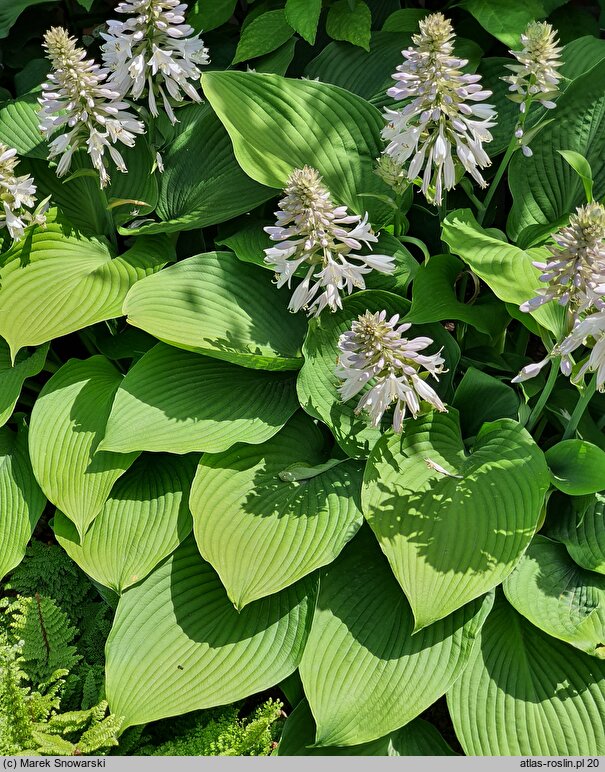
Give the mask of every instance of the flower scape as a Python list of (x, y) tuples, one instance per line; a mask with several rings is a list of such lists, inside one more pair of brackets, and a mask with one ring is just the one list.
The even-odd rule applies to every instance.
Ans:
[(369, 0), (195, 0), (24, 0), (0, 11), (0, 644), (0, 756), (352, 755), (598, 757), (605, 754), (605, 53), (602, 4), (590, 1), (522, 5), (512, 0), (452, 3)]

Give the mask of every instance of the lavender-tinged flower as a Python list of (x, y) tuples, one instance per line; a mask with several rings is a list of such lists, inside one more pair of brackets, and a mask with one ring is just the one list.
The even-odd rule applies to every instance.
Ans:
[(209, 64), (208, 50), (201, 39), (185, 21), (184, 15), (187, 6), (176, 0), (126, 0), (117, 5), (115, 10), (119, 13), (131, 15), (125, 21), (109, 20), (107, 33), (101, 33), (105, 41), (102, 47), (104, 65), (111, 71), (110, 85), (122, 95), (138, 99), (147, 91), (149, 110), (153, 116), (158, 117), (157, 97), (161, 99), (166, 113), (173, 124), (177, 122), (170, 100), (181, 102), (187, 97), (198, 103), (202, 99), (191, 81), (198, 81), (202, 74), (198, 66)]
[(568, 306), (575, 317), (592, 308), (605, 309), (605, 209), (601, 204), (594, 202), (578, 208), (575, 215), (571, 215), (570, 224), (554, 235), (555, 246), (550, 246), (551, 259), (546, 262), (534, 262), (534, 266), (543, 271), (539, 279), (548, 286), (537, 290), (538, 295), (519, 306), (522, 311), (529, 312), (552, 300), (556, 300), (562, 305)]
[(36, 188), (33, 178), (27, 175), (16, 176), (15, 169), (19, 162), (16, 150), (0, 143), (0, 201), (2, 205), (0, 212), (0, 228), (6, 227), (12, 239), (19, 241), (23, 236), (27, 227), (34, 224), (41, 225), (45, 223), (44, 211), (30, 211), (36, 204)]
[[(553, 354), (560, 355), (569, 362), (569, 358), (579, 347), (592, 342), (592, 349), (586, 361), (578, 370), (571, 379), (573, 383), (579, 383), (587, 372), (594, 372), (596, 376), (596, 387), (601, 392), (605, 392), (605, 311), (598, 311), (587, 316), (582, 320), (577, 322), (567, 337), (555, 347)], [(571, 373), (571, 365), (568, 369)]]
[[(491, 161), (483, 148), (483, 143), (493, 140), (489, 129), (494, 126), (496, 113), (491, 105), (481, 103), (493, 93), (483, 89), (480, 83), (481, 76), (476, 74), (463, 74), (461, 70), (468, 62), (453, 56), (454, 34), (451, 23), (440, 13), (433, 13), (420, 22), (420, 33), (412, 37), (415, 46), (403, 51), (404, 60), (392, 77), (400, 83), (387, 91), (388, 95), (398, 100), (412, 98), (402, 110), (385, 109), (387, 124), (382, 133), (383, 137), (389, 144), (384, 152), (392, 157), (401, 167), (407, 164), (406, 171), (408, 179), (413, 180), (422, 175), (422, 192), (437, 204), (441, 204), (443, 191), (455, 187), (457, 161), (484, 188), (486, 184), (479, 170), (490, 165)], [(429, 196), (431, 185), (435, 192)]]
[(318, 172), (313, 168), (306, 166), (292, 171), (285, 189), (285, 196), (279, 203), (276, 225), (264, 228), (272, 240), (278, 242), (274, 247), (265, 250), (265, 262), (275, 269), (278, 288), (286, 284), (290, 287), (292, 278), (299, 267), (308, 266), (306, 275), (293, 294), (288, 307), (293, 312), (307, 308), (309, 315), (317, 316), (328, 306), (333, 312), (342, 307), (340, 292), (351, 293), (354, 288), (365, 288), (364, 275), (373, 270), (390, 274), (395, 270), (394, 257), (382, 255), (361, 255), (352, 253), (378, 241), (368, 221), (367, 212), (364, 217), (348, 214), (346, 206), (335, 206)]
[(365, 410), (369, 414), (372, 426), (378, 427), (386, 410), (394, 403), (393, 430), (399, 434), (407, 411), (415, 418), (420, 411), (422, 399), (440, 412), (446, 411), (446, 407), (432, 387), (424, 380), (429, 374), (436, 378), (445, 371), (441, 352), (430, 355), (420, 353), (434, 342), (429, 337), (404, 338), (403, 334), (410, 328), (410, 324), (398, 324), (399, 314), (387, 319), (386, 311), (374, 313), (368, 311), (352, 323), (351, 329), (341, 335), (338, 344), (340, 354), (336, 374), (344, 383), (338, 388), (344, 403), (361, 392), (368, 385), (372, 386), (362, 396), (355, 410), (356, 415)]
[(129, 111), (129, 105), (120, 100), (120, 95), (105, 84), (108, 73), (92, 60), (85, 60), (86, 52), (77, 46), (75, 41), (63, 28), (52, 28), (45, 35), (44, 44), (53, 69), (43, 85), (43, 95), (40, 100), (40, 130), (49, 138), (59, 130), (64, 130), (49, 143), (49, 158), (61, 156), (56, 170), (58, 176), (62, 176), (69, 170), (74, 152), (85, 145), (95, 168), (99, 173), (101, 186), (106, 186), (109, 181), (105, 155), (106, 149), (121, 173), (127, 171), (123, 157), (114, 145), (119, 142), (130, 148), (135, 144), (135, 135), (144, 133), (144, 124)]
[(562, 48), (558, 46), (555, 32), (549, 23), (532, 21), (521, 36), (522, 50), (510, 52), (520, 64), (505, 65), (513, 74), (501, 78), (508, 83), (512, 99), (519, 102), (521, 113), (527, 112), (528, 101), (538, 100), (545, 108), (550, 109), (555, 107), (553, 100), (559, 93), (558, 84), (562, 76), (556, 71), (562, 64), (560, 55)]

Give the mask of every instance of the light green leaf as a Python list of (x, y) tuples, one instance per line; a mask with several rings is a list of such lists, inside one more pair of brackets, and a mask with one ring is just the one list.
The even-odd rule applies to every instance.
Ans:
[(117, 391), (101, 449), (123, 453), (136, 450), (159, 451), (181, 454), (195, 451), (216, 453), (226, 450), (236, 443), (262, 443), (277, 433), (298, 407), (293, 373), (268, 372), (240, 367), (226, 362), (162, 344), (158, 344), (142, 357), (128, 372)]
[(212, 567), (200, 558), (194, 539), (190, 539), (141, 583), (125, 592), (119, 602), (112, 630), (107, 642), (106, 691), (112, 714), (125, 716), (124, 728), (199, 709), (227, 704), (269, 688), (285, 678), (296, 669), (306, 642), (315, 603), (316, 581), (310, 577), (269, 598), (258, 601), (238, 613), (232, 605)]
[(605, 490), (605, 451), (590, 442), (578, 439), (570, 439), (559, 442), (546, 451), (546, 459), (551, 472), (552, 482), (558, 489), (569, 495), (575, 496), (594, 493)]
[[(518, 305), (535, 296), (540, 283), (539, 278), (540, 272), (531, 264), (549, 254), (545, 248), (523, 250), (502, 240), (480, 226), (471, 211), (466, 209), (453, 211), (444, 220), (442, 234), (443, 239), (448, 245), (453, 253), (459, 255), (481, 279), (485, 281), (497, 297), (506, 302)], [(564, 313), (562, 308), (554, 303), (549, 303), (532, 312), (532, 316), (543, 326), (557, 334), (563, 331)]]
[(367, 193), (388, 194), (389, 190), (374, 172), (375, 160), (383, 149), (380, 132), (384, 124), (381, 114), (364, 100), (355, 95), (330, 85), (310, 81), (286, 79), (273, 75), (233, 72), (208, 72), (202, 77), (206, 96), (231, 136), (236, 158), (245, 172), (260, 183), (282, 189), (292, 170), (308, 164), (319, 171), (337, 203), (346, 205), (359, 213), (369, 210), (373, 221), (381, 222), (386, 205), (360, 196)]
[(290, 291), (286, 287), (277, 292), (266, 272), (251, 265), (243, 264), (229, 252), (213, 252), (192, 257), (140, 282), (128, 293), (123, 310), (130, 323), (175, 346), (248, 367), (271, 370), (298, 369), (301, 364), (300, 347), (306, 326), (305, 316), (290, 314), (287, 309)]
[(529, 434), (516, 422), (506, 418), (483, 425), (468, 457), (461, 437), (457, 412), (452, 410), (446, 414), (434, 414), (406, 421), (402, 436), (385, 435), (374, 445), (365, 471), (362, 498), (363, 511), (412, 607), (416, 631), (444, 617), (501, 583), (512, 570), (529, 544), (538, 524), (549, 481), (544, 456)]
[(174, 250), (167, 237), (139, 239), (124, 255), (113, 259), (105, 242), (95, 238), (86, 238), (72, 230), (65, 220), (51, 220), (45, 228), (35, 227), (31, 235), (15, 244), (3, 257), (4, 263), (0, 269), (0, 335), (8, 342), (13, 359), (21, 348), (40, 344), (98, 322), (122, 315), (122, 303), (130, 287), (140, 279), (159, 269), (173, 258)]
[(536, 536), (526, 553), (515, 570), (504, 582), (503, 589), (510, 604), (533, 624), (548, 634), (596, 657), (605, 658), (605, 577), (583, 569), (574, 563), (563, 545), (542, 536)]
[(294, 31), (286, 19), (285, 11), (280, 9), (265, 12), (255, 18), (243, 28), (232, 64), (236, 64), (268, 53), (278, 48), (293, 35)]
[(322, 0), (286, 0), (285, 11), (285, 16), (288, 24), (306, 40), (310, 45), (314, 45), (320, 16), (322, 7)]
[(558, 150), (559, 153), (567, 162), (578, 175), (581, 178), (584, 188), (586, 199), (589, 203), (593, 201), (593, 180), (591, 167), (586, 158), (579, 153), (569, 150)]
[(516, 392), (504, 382), (473, 367), (469, 367), (459, 384), (451, 404), (459, 413), (463, 437), (474, 437), (485, 422), (503, 418), (518, 419), (519, 399)]
[(196, 0), (193, 4), (187, 18), (188, 23), (192, 25), (197, 31), (208, 32), (220, 26), (229, 20), (233, 14), (237, 4), (237, 0), (213, 0), (210, 2), (207, 0)]
[(191, 508), (194, 518), (194, 533), (202, 556), (213, 565), (236, 608), (240, 609), (256, 599), (278, 592), (319, 567), (330, 563), (353, 536), (362, 523), (360, 500), (362, 470), (359, 462), (349, 461), (318, 470), (318, 475), (310, 475), (308, 469), (306, 479), (286, 482), (280, 474), (294, 463), (303, 461), (310, 467), (321, 466), (328, 456), (323, 434), (313, 422), (301, 412), (296, 416), (273, 438), (259, 447), (238, 447), (219, 455), (204, 454), (200, 462), (191, 493)]
[(16, 358), (16, 362), (12, 366), (9, 348), (5, 341), (0, 338), (0, 426), (4, 425), (12, 414), (25, 380), (40, 373), (44, 366), (48, 350), (48, 345), (44, 345), (32, 352), (22, 351)]
[(45, 2), (47, 3), (53, 0), (12, 0), (9, 2), (2, 2), (0, 9), (0, 38), (6, 38), (11, 28), (22, 12), (31, 7)]
[(598, 493), (591, 496), (570, 498), (559, 495), (551, 497), (549, 504), (549, 514), (545, 526), (545, 535), (564, 543), (570, 555), (576, 563), (588, 570), (605, 574), (605, 495)]
[(473, 650), (469, 664), (448, 694), (448, 705), (457, 735), (467, 755), (506, 756), (596, 756), (605, 753), (605, 730), (602, 719), (605, 712), (605, 663), (578, 651), (542, 632), (516, 613), (503, 598), (499, 597), (480, 634), (480, 642)]
[(35, 476), (48, 499), (71, 519), (82, 537), (102, 508), (114, 483), (131, 466), (138, 453), (125, 455), (98, 451), (98, 446), (104, 434), (113, 399), (121, 380), (120, 374), (104, 357), (96, 356), (84, 361), (73, 359), (66, 364), (45, 384), (32, 410), (29, 449)]
[(463, 0), (461, 6), (476, 18), (483, 28), (507, 46), (520, 49), (520, 37), (529, 22), (542, 18), (547, 15), (543, 3), (539, 0), (527, 0), (521, 4), (516, 0)]
[[(0, 106), (0, 141), (8, 146), (16, 149), (19, 155), (47, 160), (48, 148), (40, 132), (37, 114), (40, 108), (38, 101), (39, 94), (35, 92), (23, 95), (14, 100), (8, 101)], [(2, 12), (0, 10), (0, 25)]]
[(120, 594), (127, 588), (143, 579), (187, 537), (192, 529), (192, 521), (188, 506), (189, 492), (195, 469), (195, 458), (191, 456), (177, 457), (165, 454), (146, 454), (138, 459), (128, 471), (116, 483), (102, 509), (81, 541), (74, 524), (58, 510), (55, 515), (53, 528), (58, 542), (81, 568), (98, 583)]
[(413, 635), (413, 619), (411, 610), (369, 529), (363, 528), (333, 564), (320, 572), (320, 591), (311, 631), (300, 666), (300, 672), (306, 694), (317, 725), (316, 744), (347, 746), (376, 740), (410, 722), (444, 693), (460, 674), (466, 665), (478, 632), (493, 602), (491, 594), (481, 601), (474, 601), (452, 615)]
[(277, 753), (278, 756), (419, 756), (427, 755), (434, 756), (447, 756), (456, 755), (433, 725), (419, 718), (415, 719), (404, 727), (373, 741), (359, 745), (344, 747), (313, 747), (316, 731), (315, 722), (306, 698), (295, 709), (289, 716), (284, 726)]
[(412, 295), (412, 306), (404, 320), (416, 324), (455, 319), (466, 322), (481, 332), (484, 332), (494, 339), (500, 336), (508, 321), (508, 315), (504, 306), (489, 292), (480, 294), (472, 304), (461, 302), (456, 296), (456, 282), (466, 269), (465, 264), (452, 255), (445, 254), (432, 256), (429, 262), (420, 267), (414, 279)]
[(259, 73), (271, 73), (283, 76), (285, 75), (294, 58), (298, 38), (295, 35), (286, 41), (280, 48), (255, 60), (255, 71)]
[(27, 448), (27, 429), (22, 423), (16, 433), (6, 427), (0, 428), (0, 581), (10, 571), (20, 563), (25, 554), (26, 547), (45, 506), (46, 500), (35, 479), (32, 471)]
[(274, 191), (260, 185), (244, 173), (236, 161), (229, 136), (208, 104), (189, 106), (179, 111), (178, 133), (162, 153), (165, 170), (160, 176), (160, 186), (157, 209), (158, 222), (143, 219), (139, 226), (135, 222), (121, 228), (120, 232), (125, 235), (141, 233), (168, 233), (196, 229), (229, 220), (258, 206), (274, 196)]
[(326, 21), (326, 33), (335, 40), (345, 41), (369, 50), (370, 45), (371, 25), (372, 21), (370, 7), (362, 0), (357, 0), (352, 9), (348, 0), (336, 0), (329, 9)]
[[(380, 431), (371, 427), (367, 414), (355, 415), (354, 410), (362, 395), (343, 404), (338, 389), (340, 382), (335, 374), (338, 352), (337, 343), (341, 334), (351, 327), (352, 322), (367, 310), (374, 312), (385, 310), (390, 314), (398, 313), (403, 317), (409, 309), (408, 301), (391, 293), (377, 290), (371, 290), (354, 294), (343, 301), (343, 310), (311, 320), (303, 349), (305, 362), (298, 378), (297, 386), (299, 401), (306, 412), (327, 424), (338, 443), (347, 454), (355, 458), (365, 458), (381, 435)], [(442, 396), (446, 393), (458, 362), (460, 353), (455, 341), (439, 324), (413, 327), (409, 336), (428, 335), (435, 341), (432, 353), (444, 347), (444, 354), (449, 372), (436, 387)], [(384, 423), (388, 426), (388, 415)]]
[(533, 156), (527, 159), (519, 153), (512, 160), (509, 172), (509, 182), (514, 201), (508, 223), (508, 230), (512, 238), (516, 238), (521, 231), (530, 225), (554, 222), (584, 202), (585, 196), (582, 181), (560, 154), (559, 150), (571, 150), (584, 156), (592, 169), (595, 199), (600, 200), (605, 192), (605, 61), (601, 61), (589, 71), (576, 79), (558, 100), (555, 118), (538, 136), (532, 143)]

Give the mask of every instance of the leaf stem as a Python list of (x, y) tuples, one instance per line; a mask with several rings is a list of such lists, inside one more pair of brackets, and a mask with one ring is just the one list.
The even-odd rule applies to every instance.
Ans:
[(560, 361), (560, 358), (554, 358), (551, 362), (550, 371), (545, 386), (540, 395), (534, 407), (531, 412), (526, 425), (527, 430), (531, 432), (539, 420), (543, 410), (554, 387), (557, 378)]
[(563, 437), (564, 440), (571, 438), (575, 433), (579, 423), (583, 415), (587, 408), (590, 401), (596, 390), (596, 383), (597, 377), (595, 372), (590, 381), (586, 386), (584, 392), (578, 401), (565, 430)]
[(497, 171), (492, 181), (488, 192), (482, 204), (482, 208), (478, 211), (478, 223), (482, 225), (494, 195), (514, 153), (518, 147), (518, 142), (517, 138), (513, 136), (505, 153), (501, 161)]

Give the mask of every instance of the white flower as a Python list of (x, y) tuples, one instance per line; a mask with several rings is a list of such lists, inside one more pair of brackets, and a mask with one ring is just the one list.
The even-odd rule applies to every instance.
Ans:
[(45, 221), (45, 206), (39, 211), (31, 211), (36, 203), (35, 193), (36, 189), (33, 178), (27, 175), (16, 176), (15, 169), (19, 162), (16, 150), (0, 143), (0, 228), (6, 227), (12, 239), (16, 241), (20, 240), (23, 236), (27, 227), (32, 224), (43, 225)]
[(368, 311), (352, 323), (351, 329), (341, 335), (338, 344), (340, 355), (335, 374), (343, 383), (339, 388), (342, 401), (346, 402), (361, 392), (368, 385), (372, 386), (362, 396), (355, 409), (356, 415), (365, 410), (369, 414), (372, 426), (378, 427), (386, 410), (394, 403), (393, 428), (399, 434), (407, 411), (415, 418), (419, 412), (421, 401), (425, 401), (441, 412), (446, 411), (446, 407), (432, 387), (424, 380), (429, 374), (435, 378), (445, 371), (443, 358), (440, 352), (430, 355), (420, 353), (434, 342), (426, 336), (409, 339), (402, 336), (412, 325), (408, 324), (397, 325), (399, 318), (398, 313), (387, 320), (386, 310), (373, 314)]
[(369, 216), (349, 215), (345, 206), (336, 207), (318, 172), (309, 166), (292, 171), (285, 189), (285, 196), (279, 203), (276, 225), (264, 228), (272, 240), (278, 242), (276, 246), (265, 250), (265, 262), (275, 269), (278, 288), (286, 284), (290, 287), (292, 278), (299, 267), (308, 266), (306, 275), (293, 294), (288, 308), (294, 312), (304, 308), (309, 314), (317, 316), (328, 306), (333, 312), (342, 307), (340, 292), (350, 294), (354, 288), (365, 288), (364, 275), (373, 270), (390, 274), (395, 270), (394, 257), (381, 255), (360, 255), (352, 253), (378, 240), (367, 220)]
[(556, 300), (562, 305), (567, 305), (577, 320), (579, 314), (593, 308), (600, 310), (605, 308), (605, 209), (601, 204), (594, 202), (578, 208), (575, 214), (570, 216), (570, 224), (554, 235), (555, 246), (550, 246), (551, 258), (548, 262), (534, 262), (534, 266), (543, 271), (539, 279), (548, 286), (537, 290), (538, 295), (519, 306), (522, 311), (529, 312), (552, 300)]
[[(390, 156), (401, 166), (406, 166), (406, 173), (409, 180), (422, 176), (421, 188), (425, 196), (440, 205), (444, 189), (452, 189), (456, 182), (456, 163), (460, 164), (484, 188), (486, 184), (479, 170), (491, 164), (482, 144), (493, 140), (489, 129), (494, 126), (495, 112), (492, 106), (481, 103), (492, 94), (480, 85), (481, 75), (463, 74), (460, 69), (468, 63), (453, 56), (454, 34), (451, 23), (440, 13), (433, 13), (420, 22), (420, 33), (412, 37), (415, 46), (403, 51), (404, 60), (392, 77), (400, 83), (387, 91), (388, 95), (398, 100), (411, 99), (402, 110), (385, 109), (386, 125), (381, 135), (389, 143), (384, 152)], [(435, 193), (428, 192), (432, 186)]]
[(61, 156), (57, 168), (57, 175), (62, 176), (69, 170), (73, 154), (80, 148), (86, 146), (94, 167), (99, 173), (102, 188), (109, 182), (105, 154), (106, 149), (119, 170), (127, 172), (123, 157), (114, 145), (119, 142), (130, 148), (135, 144), (135, 135), (144, 133), (144, 124), (129, 111), (129, 105), (120, 100), (119, 94), (108, 87), (105, 83), (108, 73), (92, 60), (85, 60), (86, 52), (77, 46), (75, 41), (63, 28), (52, 28), (44, 36), (44, 45), (52, 66), (47, 82), (43, 84), (43, 95), (40, 100), (40, 129), (48, 139), (61, 130), (49, 145), (49, 158)]
[(562, 76), (556, 71), (562, 64), (560, 54), (562, 50), (555, 37), (556, 33), (548, 22), (531, 21), (521, 36), (522, 50), (510, 52), (520, 64), (505, 65), (513, 74), (501, 78), (508, 83), (512, 98), (520, 103), (520, 112), (526, 112), (529, 101), (536, 99), (546, 108), (551, 109), (555, 107), (553, 100), (559, 93), (558, 84)]
[(147, 91), (149, 109), (154, 118), (159, 115), (156, 98), (160, 98), (166, 113), (173, 124), (177, 121), (170, 100), (181, 102), (187, 97), (199, 103), (201, 99), (192, 82), (200, 80), (201, 72), (197, 65), (209, 64), (208, 50), (198, 35), (193, 35), (194, 29), (185, 22), (184, 14), (187, 6), (176, 0), (126, 0), (117, 4), (116, 12), (130, 15), (125, 21), (108, 20), (108, 31), (100, 34), (106, 42), (101, 46), (104, 64), (111, 72), (110, 85), (122, 95), (138, 99)]
[[(587, 316), (582, 320), (577, 322), (570, 333), (553, 351), (553, 355), (560, 355), (570, 363), (569, 356), (580, 347), (592, 341), (592, 349), (588, 358), (571, 379), (573, 383), (579, 383), (587, 372), (596, 372), (596, 385), (599, 391), (605, 391), (605, 311), (600, 311)], [(569, 372), (571, 372), (571, 366), (569, 366)]]

